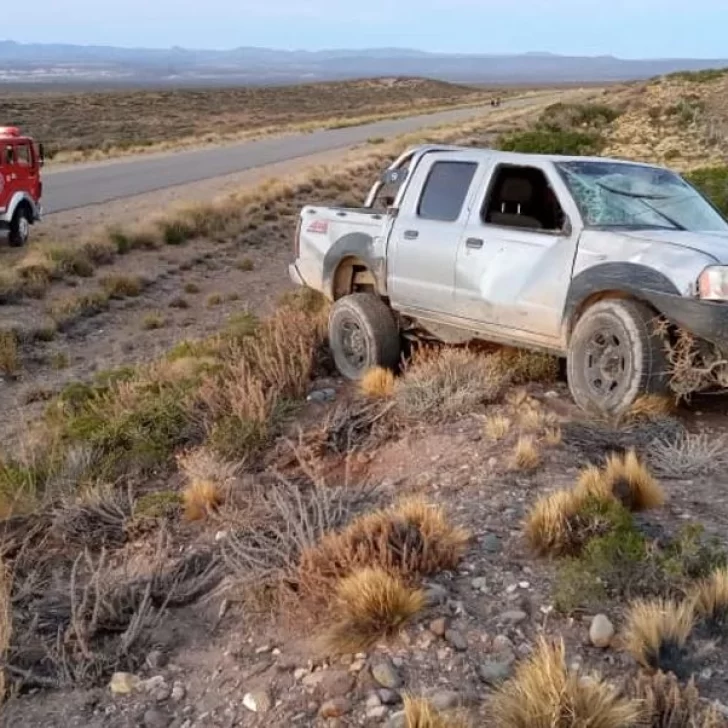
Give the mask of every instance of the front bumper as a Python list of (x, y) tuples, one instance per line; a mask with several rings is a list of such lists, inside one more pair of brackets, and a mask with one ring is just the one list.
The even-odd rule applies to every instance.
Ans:
[(653, 302), (665, 317), (694, 336), (712, 343), (723, 353), (728, 354), (728, 302), (707, 301), (685, 297), (661, 294), (653, 297)]

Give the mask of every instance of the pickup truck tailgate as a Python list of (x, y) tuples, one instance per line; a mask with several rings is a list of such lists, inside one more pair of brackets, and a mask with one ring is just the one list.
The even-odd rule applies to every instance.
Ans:
[(295, 239), (295, 261), (290, 267), (290, 274), (294, 281), (301, 283), (322, 292), (326, 268), (325, 259), (327, 254), (336, 245), (341, 247), (354, 238), (362, 239), (378, 239), (383, 231), (386, 217), (386, 213), (363, 208), (322, 207), (309, 205), (303, 208), (300, 214)]

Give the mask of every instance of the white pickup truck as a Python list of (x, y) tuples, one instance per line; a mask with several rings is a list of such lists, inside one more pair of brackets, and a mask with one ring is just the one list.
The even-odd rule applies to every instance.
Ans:
[(294, 282), (320, 291), (333, 302), (328, 336), (336, 364), (342, 375), (356, 380), (371, 366), (397, 367), (403, 331), (418, 330), (452, 344), (478, 339), (553, 353), (567, 359), (567, 375), (573, 398), (584, 410), (615, 415), (627, 409), (641, 394), (666, 390), (669, 375), (664, 345), (651, 324), (658, 315), (694, 336), (720, 359), (728, 359), (728, 223), (714, 206), (681, 176), (665, 168), (605, 158), (527, 155), (483, 149), (428, 145), (410, 149), (397, 159), (373, 186), (363, 207), (354, 209), (306, 205), (301, 212), (295, 242), (295, 260), (288, 270)]

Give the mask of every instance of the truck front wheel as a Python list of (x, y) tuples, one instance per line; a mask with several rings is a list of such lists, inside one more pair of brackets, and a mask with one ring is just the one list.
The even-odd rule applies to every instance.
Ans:
[(358, 380), (372, 367), (394, 368), (398, 363), (401, 351), (400, 336), (398, 327), (392, 312), (380, 298), (373, 294), (363, 293), (356, 293), (339, 298), (332, 308), (329, 319), (329, 345), (337, 368), (342, 375), (351, 380)]
[(666, 393), (668, 389), (667, 361), (660, 337), (652, 330), (653, 311), (639, 301), (615, 299), (601, 301), (588, 308), (577, 322), (570, 340), (567, 355), (567, 379), (574, 400), (584, 411), (601, 415), (619, 415), (626, 412), (641, 395)]
[(21, 247), (28, 241), (30, 229), (30, 222), (29, 217), (24, 205), (21, 204), (16, 210), (12, 218), (10, 225), (8, 241), (12, 247)]

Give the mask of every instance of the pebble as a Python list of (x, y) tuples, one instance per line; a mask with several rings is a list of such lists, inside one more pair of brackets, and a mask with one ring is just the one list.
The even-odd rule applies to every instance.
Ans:
[(186, 690), (182, 684), (178, 682), (175, 682), (172, 689), (171, 696), (174, 701), (180, 701), (184, 699), (186, 694)]
[(366, 717), (371, 720), (381, 720), (385, 718), (388, 713), (388, 708), (385, 706), (379, 706), (367, 709)]
[(439, 637), (444, 637), (446, 632), (448, 628), (448, 622), (446, 618), (442, 617), (443, 618), (438, 618), (430, 622), (429, 628), (431, 632), (435, 635)]
[(482, 664), (478, 668), (478, 672), (481, 679), (487, 684), (497, 687), (510, 678), (513, 672), (513, 660), (505, 660), (503, 661), (488, 661)]
[(247, 693), (243, 698), (243, 706), (251, 712), (264, 714), (269, 711), (273, 705), (269, 694), (265, 691), (256, 691), (258, 692)]
[(400, 695), (397, 691), (383, 688), (378, 691), (377, 695), (378, 699), (382, 704), (387, 705), (396, 705), (403, 701)]
[(430, 702), (437, 710), (444, 711), (450, 710), (458, 706), (460, 702), (460, 698), (457, 692), (446, 690), (440, 690), (430, 695)]
[(489, 533), (483, 538), (481, 543), (482, 547), (485, 552), (493, 554), (498, 553), (502, 550), (502, 546), (501, 541), (495, 534)]
[(170, 723), (170, 718), (155, 708), (151, 708), (144, 713), (143, 718), (143, 723), (146, 728), (167, 728)]
[(134, 690), (138, 689), (141, 683), (140, 679), (135, 674), (119, 672), (113, 674), (109, 686), (109, 687), (113, 695), (126, 695), (131, 694)]
[(372, 708), (382, 706), (382, 702), (378, 694), (376, 693), (371, 693), (368, 697), (366, 701), (366, 708)]
[(484, 592), (487, 590), (487, 581), (485, 577), (478, 577), (473, 579), (471, 583), (473, 589), (477, 591)]
[(362, 671), (366, 665), (366, 659), (359, 659), (353, 661), (349, 666), (348, 671), (351, 673), (358, 673)]
[(468, 648), (468, 643), (464, 636), (458, 631), (454, 629), (448, 629), (445, 634), (446, 641), (457, 651), (466, 651)]
[(354, 679), (348, 671), (342, 670), (320, 670), (320, 671), (308, 674), (302, 680), (303, 685), (310, 688), (318, 688), (329, 698), (339, 697), (347, 695), (353, 687)]
[(148, 653), (145, 661), (148, 668), (154, 670), (158, 670), (164, 667), (167, 661), (165, 654), (159, 650), (153, 650)]
[(504, 613), (500, 616), (500, 620), (505, 623), (515, 625), (522, 623), (528, 619), (527, 613), (521, 610), (512, 610)]
[(592, 621), (589, 632), (589, 637), (592, 644), (597, 647), (602, 648), (608, 648), (615, 634), (615, 629), (612, 623), (606, 615), (602, 614), (597, 614)]
[(387, 728), (407, 728), (407, 719), (406, 715), (404, 711), (400, 711), (392, 715), (387, 723)]
[(346, 698), (340, 697), (326, 701), (321, 707), (319, 712), (322, 717), (327, 718), (338, 718), (350, 712), (351, 708), (351, 702)]
[(382, 687), (390, 689), (395, 689), (401, 686), (402, 682), (401, 677), (390, 660), (385, 659), (377, 662), (372, 666), (371, 671), (374, 680)]
[(324, 403), (333, 401), (336, 397), (336, 390), (332, 389), (322, 389), (310, 393), (307, 398), (308, 402)]
[(425, 595), (426, 605), (431, 607), (441, 605), (447, 602), (448, 596), (448, 592), (443, 586), (432, 584), (426, 590)]
[(504, 652), (513, 650), (514, 645), (512, 641), (508, 637), (504, 635), (497, 635), (493, 641), (493, 650), (496, 652)]

